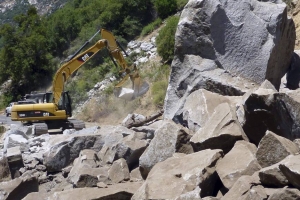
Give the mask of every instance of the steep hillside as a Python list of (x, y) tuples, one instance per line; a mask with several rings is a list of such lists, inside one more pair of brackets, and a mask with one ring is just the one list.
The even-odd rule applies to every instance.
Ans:
[[(149, 90), (146, 94), (139, 98), (132, 101), (128, 101), (121, 99), (117, 98), (112, 94), (106, 96), (106, 87), (108, 90), (111, 86), (100, 83), (96, 84), (94, 88), (88, 92), (88, 98), (86, 101), (82, 102), (75, 106), (75, 110), (73, 113), (74, 117), (81, 119), (87, 122), (88, 126), (96, 124), (101, 125), (114, 125), (121, 124), (123, 119), (129, 114), (135, 113), (140, 114), (145, 116), (149, 116), (157, 112), (160, 108), (156, 106), (153, 101), (156, 92), (151, 91), (153, 84), (152, 80), (146, 75), (154, 72), (150, 72), (157, 70), (155, 73), (158, 73), (158, 69), (153, 69), (162, 66), (161, 57), (156, 53), (155, 38), (157, 37), (159, 30), (165, 25), (162, 25), (151, 33), (143, 37), (140, 37), (135, 40), (130, 42), (134, 48), (128, 48), (127, 51), (130, 54), (140, 50), (140, 46), (145, 45), (153, 45), (152, 50), (142, 50), (144, 53), (137, 56), (135, 60), (139, 69), (140, 73), (144, 80), (148, 82), (150, 86)], [(131, 84), (129, 80), (128, 83), (125, 87), (130, 88)], [(164, 77), (165, 81), (167, 82), (168, 77)]]
[(4, 0), (0, 2), (0, 24), (10, 22), (15, 15), (21, 14), (26, 12), (28, 7), (32, 5), (36, 7), (40, 15), (48, 14), (53, 12), (62, 6), (68, 1), (66, 0)]

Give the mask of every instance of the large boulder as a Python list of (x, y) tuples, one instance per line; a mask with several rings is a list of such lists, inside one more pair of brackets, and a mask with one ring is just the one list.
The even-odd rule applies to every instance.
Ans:
[(261, 139), (265, 134), (266, 131), (269, 130), (280, 136), (293, 140), (300, 137), (300, 118), (298, 114), (300, 111), (300, 90), (289, 90), (285, 92), (279, 92), (266, 80), (260, 87), (260, 88), (253, 92), (244, 96), (245, 102), (244, 100), (243, 105), (245, 116), (245, 121), (243, 124), (243, 128), (250, 141), (258, 145)]
[[(193, 92), (198, 89), (204, 89), (216, 93), (223, 95), (230, 96), (241, 96), (253, 88), (257, 88), (259, 86), (257, 84), (245, 79), (238, 77), (238, 78), (231, 75), (223, 70), (218, 68), (214, 61), (203, 59), (199, 56), (191, 55), (185, 55), (183, 61), (176, 57), (173, 59), (172, 65), (173, 71), (177, 71), (176, 74), (171, 74), (167, 92), (165, 99), (164, 110), (164, 118), (171, 119), (177, 122), (181, 123), (185, 123), (183, 117), (183, 108), (185, 104), (187, 97)], [(197, 129), (197, 123), (195, 127)], [(192, 99), (193, 101), (197, 99)]]
[(28, 176), (28, 177), (21, 178), (17, 178), (7, 182), (1, 182), (0, 185), (0, 199), (3, 200), (15, 200), (24, 198), (26, 195), (32, 192), (38, 192), (39, 187), (37, 178)]
[(289, 140), (283, 137), (279, 136), (275, 134), (270, 131), (267, 131), (266, 135), (263, 137), (258, 146), (258, 149), (256, 153), (256, 157), (259, 163), (262, 167), (267, 167), (279, 162), (285, 158), (289, 155), (293, 154), (298, 154), (299, 152), (299, 148), (296, 144)]
[[(295, 29), (293, 21), (287, 18), (287, 9), (286, 4), (281, 1), (264, 2), (255, 0), (237, 1), (233, 0), (217, 1), (206, 0), (200, 1), (194, 0), (190, 0), (182, 12), (175, 37), (175, 55), (172, 64), (172, 70), (171, 74), (165, 102), (165, 117), (172, 119), (177, 112), (181, 110), (186, 97), (193, 91), (200, 88), (205, 88), (211, 91), (220, 91), (229, 95), (240, 95), (250, 88), (244, 84), (252, 82), (260, 84), (267, 78), (278, 90), (280, 83), (280, 79), (288, 69), (294, 48), (295, 34)], [(225, 78), (221, 81), (216, 81), (217, 69), (223, 71), (218, 74)], [(223, 76), (226, 72), (233, 76), (235, 80)], [(239, 82), (238, 79), (247, 79), (250, 81), (243, 81)]]
[(237, 141), (234, 146), (232, 150), (224, 156), (224, 158), (219, 161), (218, 161), (216, 170), (223, 184), (226, 188), (226, 189), (230, 189), (239, 178), (244, 175), (252, 175), (257, 171), (261, 169), (261, 167), (258, 162), (255, 156), (256, 152), (256, 147), (255, 145), (245, 141)]
[(9, 166), (8, 161), (6, 157), (2, 157), (1, 159), (0, 157), (0, 182), (8, 181), (11, 180), (11, 176)]
[(115, 146), (103, 146), (101, 150), (98, 152), (98, 156), (100, 160), (102, 165), (108, 164), (112, 164), (115, 159), (116, 159), (117, 147)]
[(300, 59), (299, 54), (300, 56), (300, 52), (299, 50), (295, 50), (293, 54), (290, 66), (286, 75), (286, 87), (290, 89), (295, 89), (299, 88), (300, 78)]
[(81, 151), (79, 156), (80, 160), (80, 164), (83, 165), (87, 165), (89, 167), (94, 168), (98, 167), (99, 163), (98, 165), (98, 160), (99, 160), (95, 151), (90, 149), (85, 149)]
[(175, 152), (188, 153), (193, 152), (192, 148), (189, 142), (191, 135), (189, 135), (189, 130), (182, 126), (177, 124), (170, 120), (165, 120), (161, 127), (155, 131), (155, 135), (150, 144), (146, 149), (139, 159), (139, 167), (142, 175), (144, 179), (145, 179), (152, 168), (154, 166), (158, 163), (163, 161), (170, 157), (172, 157)]
[(283, 189), (279, 189), (271, 195), (269, 196), (268, 200), (282, 200), (280, 199), (285, 200), (283, 199), (290, 200), (299, 200), (300, 198), (300, 191), (298, 189), (290, 188), (281, 188)]
[(75, 166), (77, 167), (73, 167), (67, 179), (69, 183), (70, 183), (76, 187), (78, 188), (89, 187), (95, 187), (99, 181), (106, 182), (108, 181), (108, 176), (107, 172), (109, 169), (109, 167), (89, 168), (90, 167), (79, 166)]
[(111, 132), (111, 133), (104, 136), (104, 142), (103, 146), (99, 152), (98, 151), (98, 156), (101, 161), (102, 165), (108, 164), (112, 164), (116, 159), (117, 147), (117, 145), (121, 143), (125, 134), (125, 136), (129, 135), (134, 134), (134, 131), (128, 129), (122, 126), (118, 126), (115, 130), (116, 131)]
[(254, 176), (248, 176), (246, 175), (239, 178), (232, 187), (222, 198), (222, 200), (233, 200), (237, 199), (242, 200), (267, 200), (267, 194), (263, 187), (260, 184), (259, 180), (253, 175)]
[(108, 171), (108, 176), (113, 183), (119, 183), (123, 181), (128, 181), (130, 179), (130, 175), (129, 171), (128, 166), (125, 159), (121, 158), (121, 159), (115, 161), (112, 165)]
[(116, 157), (114, 158), (117, 159), (123, 158), (126, 160), (129, 170), (131, 170), (139, 166), (139, 159), (147, 147), (149, 143), (145, 140), (141, 140), (136, 138), (132, 138), (128, 136), (122, 140), (122, 142), (117, 145)]
[(290, 155), (287, 157), (279, 163), (279, 168), (284, 175), (291, 184), (298, 189), (300, 189), (300, 155)]
[[(125, 200), (129, 200), (132, 196), (135, 191), (141, 186), (141, 183), (137, 182), (125, 182), (127, 183), (122, 183), (118, 184), (110, 185), (109, 184), (107, 188), (79, 188), (66, 190), (58, 192), (50, 193), (49, 194), (49, 195), (45, 197), (50, 200), (55, 200), (59, 199), (66, 200), (78, 199), (91, 200), (100, 199), (112, 199)], [(32, 199), (28, 197), (28, 200)], [(27, 198), (24, 199), (27, 200)]]
[(273, 107), (273, 113), (275, 113), (277, 126), (279, 126), (279, 129), (273, 131), (273, 132), (278, 134), (291, 140), (293, 140), (297, 138), (300, 138), (300, 117), (298, 113), (300, 113), (300, 90), (291, 90), (283, 94), (282, 92), (281, 92), (274, 94), (275, 103)]
[(196, 132), (201, 128), (204, 127), (207, 122), (210, 118), (215, 112), (215, 108), (220, 104), (227, 103), (235, 110), (236, 106), (240, 103), (242, 97), (236, 96), (223, 96), (209, 91), (204, 89), (200, 89), (193, 92), (187, 97), (183, 109), (182, 107), (182, 112), (175, 116), (178, 121), (183, 124), (191, 130), (191, 131)]
[(137, 191), (132, 198), (132, 200), (147, 199), (174, 199), (186, 193), (190, 192), (194, 190), (199, 186), (201, 190), (200, 194), (202, 198), (206, 196), (211, 196), (216, 193), (218, 189), (217, 185), (218, 177), (215, 170), (215, 165), (218, 160), (222, 158), (222, 154), (223, 154), (221, 150), (204, 150), (202, 151), (186, 155), (177, 156), (171, 157), (163, 161), (156, 164), (152, 169), (148, 175), (146, 180), (142, 186)]
[(273, 85), (267, 80), (260, 85), (258, 89), (249, 92), (243, 96), (244, 101), (243, 101), (241, 109), (243, 112), (244, 117), (243, 122), (243, 128), (246, 134), (251, 142), (257, 145), (265, 134), (267, 130), (277, 131), (277, 125), (275, 117), (277, 112), (273, 113), (272, 107), (275, 103), (274, 94), (278, 93)]
[(123, 139), (123, 135), (119, 135), (119, 136), (116, 135), (115, 142), (111, 143), (112, 142), (106, 142), (101, 150), (99, 151), (98, 156), (101, 161), (102, 166), (103, 165), (107, 164), (111, 164), (116, 160), (120, 158), (124, 158), (125, 159), (130, 170), (134, 168), (139, 166), (139, 158), (142, 154), (148, 145), (150, 143), (146, 140), (147, 138), (147, 134), (142, 132), (134, 132), (130, 130), (132, 132), (128, 135), (126, 134)]
[(19, 170), (24, 166), (22, 155), (19, 146), (15, 147), (9, 148), (7, 150), (7, 157), (8, 165), (10, 170), (11, 176), (12, 179), (19, 177), (21, 175)]
[(232, 109), (228, 103), (222, 103), (215, 108), (212, 115), (203, 128), (199, 129), (192, 137), (190, 141), (194, 149), (194, 151), (198, 151), (210, 148), (211, 149), (222, 149), (224, 153), (229, 152), (237, 140), (243, 140), (249, 141), (243, 130), (237, 118), (235, 110)]
[(99, 167), (97, 163), (98, 163), (98, 159), (95, 151), (86, 149), (81, 151), (79, 157), (74, 160), (72, 169), (68, 175), (68, 176), (67, 180), (76, 187), (78, 188), (85, 187), (95, 187), (101, 178), (101, 181), (105, 181), (108, 179), (108, 175), (107, 170), (108, 172), (109, 167)]
[(269, 187), (273, 187), (277, 188), (287, 186), (289, 185), (289, 181), (287, 179), (284, 175), (279, 168), (279, 166), (280, 162), (278, 163), (277, 163), (268, 167), (266, 167), (260, 170), (259, 173), (260, 183), (261, 181), (262, 185)]
[(130, 172), (130, 181), (133, 182), (138, 181), (142, 181), (143, 180), (142, 176), (138, 167), (134, 169)]
[(3, 140), (4, 142), (4, 152), (6, 152), (8, 148), (10, 148), (20, 146), (22, 152), (30, 150), (29, 149), (28, 141), (29, 137), (22, 131), (21, 127), (17, 127), (19, 128), (12, 129), (6, 132), (5, 133)]
[[(81, 150), (86, 149), (92, 149), (96, 151), (99, 151), (102, 147), (104, 143), (102, 134), (96, 134), (94, 135), (75, 135), (77, 136), (70, 135), (70, 136), (66, 138), (60, 138), (65, 140), (63, 140), (49, 148), (49, 150), (44, 153), (44, 157), (43, 164), (47, 167), (47, 171), (50, 172), (60, 171), (65, 167), (72, 163), (74, 159), (78, 157)], [(50, 140), (49, 145), (52, 144)]]
[(74, 159), (78, 157), (81, 150), (86, 149), (91, 149), (97, 152), (101, 150), (103, 146), (113, 146), (117, 144), (123, 139), (123, 137), (134, 133), (134, 131), (130, 130), (125, 127), (121, 126), (105, 126), (100, 129), (96, 129), (96, 133), (94, 129), (86, 129), (91, 132), (86, 132), (78, 134), (64, 135), (54, 136), (49, 140), (47, 144), (48, 148), (44, 155), (43, 163), (47, 167), (47, 171), (50, 172), (60, 171), (74, 161)]

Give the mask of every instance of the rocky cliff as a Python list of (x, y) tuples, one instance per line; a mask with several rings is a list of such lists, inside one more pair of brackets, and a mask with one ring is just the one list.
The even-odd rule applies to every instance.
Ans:
[(37, 8), (38, 12), (40, 15), (49, 14), (53, 12), (62, 6), (68, 1), (66, 0), (4, 0), (0, 2), (0, 22), (2, 23), (11, 21), (14, 15), (17, 15), (26, 12), (26, 8), (31, 5), (35, 6)]

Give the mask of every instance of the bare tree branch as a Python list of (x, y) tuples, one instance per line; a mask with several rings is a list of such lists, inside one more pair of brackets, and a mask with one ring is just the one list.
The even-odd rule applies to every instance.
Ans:
[(144, 120), (136, 122), (134, 118), (134, 114), (132, 117), (133, 122), (129, 124), (125, 125), (125, 127), (129, 128), (142, 126), (147, 123), (156, 119), (161, 116), (162, 116), (162, 115), (164, 111), (162, 108), (161, 110), (151, 115), (146, 117)]

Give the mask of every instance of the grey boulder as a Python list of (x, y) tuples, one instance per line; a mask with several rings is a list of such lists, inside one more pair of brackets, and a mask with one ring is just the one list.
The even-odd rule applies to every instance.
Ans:
[(267, 167), (279, 162), (289, 155), (299, 153), (299, 149), (298, 146), (291, 141), (283, 137), (279, 136), (275, 134), (270, 131), (267, 131), (266, 135), (263, 137), (258, 146), (258, 149), (256, 153), (256, 156), (259, 163), (262, 167)]
[(201, 189), (200, 197), (210, 196), (214, 193), (217, 188), (216, 185), (218, 178), (215, 169), (215, 164), (218, 160), (222, 158), (222, 154), (223, 154), (221, 150), (204, 150), (202, 151), (186, 155), (177, 156), (171, 157), (167, 159), (156, 164), (151, 170), (142, 186), (137, 191), (132, 198), (132, 200), (147, 199), (173, 199), (178, 197), (181, 195), (194, 190), (199, 186)]
[(172, 157), (175, 152), (189, 153), (193, 152), (192, 148), (189, 142), (191, 135), (189, 135), (189, 130), (177, 124), (170, 120), (165, 120), (159, 129), (156, 130), (154, 138), (151, 141), (149, 145), (139, 159), (139, 167), (142, 175), (144, 179), (145, 179), (152, 168), (154, 166), (158, 163), (163, 161), (170, 157)]

